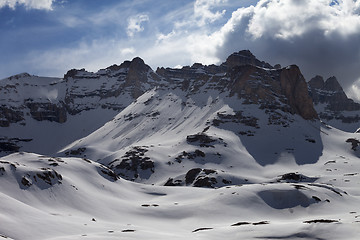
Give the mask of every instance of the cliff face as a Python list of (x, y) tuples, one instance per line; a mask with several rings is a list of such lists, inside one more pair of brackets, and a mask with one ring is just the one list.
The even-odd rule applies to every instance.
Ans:
[(313, 107), (312, 99), (310, 98), (305, 80), (297, 66), (292, 66), (278, 70), (274, 69), (270, 70), (261, 68), (252, 65), (236, 66), (230, 72), (230, 74), (232, 81), (229, 87), (232, 95), (236, 93), (241, 98), (246, 99), (246, 103), (260, 104), (261, 108), (270, 110), (279, 109), (283, 111), (302, 116), (305, 120), (317, 119), (318, 115)]
[(282, 90), (288, 101), (288, 103), (294, 111), (305, 119), (314, 119), (319, 118), (315, 109), (314, 109), (312, 100), (309, 95), (308, 90), (307, 84), (303, 76), (300, 71), (300, 69), (294, 65), (287, 68), (282, 69), (280, 75), (280, 83)]
[(11, 123), (15, 123), (20, 122), (24, 120), (24, 116), (23, 112), (16, 108), (15, 109), (9, 106), (3, 105), (4, 106), (0, 106), (0, 127), (9, 127)]
[(131, 94), (134, 99), (135, 99), (144, 93), (147, 89), (142, 86), (148, 82), (148, 74), (152, 71), (150, 67), (144, 63), (144, 62), (141, 58), (137, 57), (133, 59), (129, 65), (124, 87), (131, 87)]
[(52, 122), (64, 123), (67, 119), (67, 113), (65, 104), (61, 103), (56, 104), (48, 103), (39, 103), (27, 102), (26, 105), (28, 108), (30, 112), (32, 118), (38, 121), (42, 121), (46, 120)]
[(201, 87), (207, 83), (211, 83), (213, 89), (222, 92), (228, 92), (229, 96), (236, 96), (243, 100), (243, 104), (257, 104), (260, 109), (266, 110), (269, 118), (269, 122), (273, 123), (275, 119), (284, 117), (276, 110), (282, 111), (286, 113), (297, 114), (307, 120), (318, 119), (318, 115), (313, 106), (312, 100), (309, 95), (307, 85), (304, 78), (301, 73), (300, 69), (296, 66), (290, 66), (286, 68), (275, 69), (270, 65), (260, 61), (247, 51), (241, 51), (241, 52), (233, 54), (224, 63), (219, 66), (212, 65), (208, 66), (204, 66), (200, 64), (195, 64), (190, 67), (184, 67), (181, 69), (159, 68), (156, 73), (163, 78), (166, 82), (179, 85), (183, 91), (188, 91), (189, 96), (198, 92)]
[[(307, 84), (299, 68), (294, 65), (284, 68), (279, 66), (273, 67), (269, 64), (263, 61), (258, 60), (250, 51), (244, 50), (229, 56), (223, 65), (228, 67), (234, 79), (236, 79), (232, 87), (232, 93), (236, 92), (240, 96), (247, 99), (251, 102), (257, 103), (261, 102), (263, 108), (278, 108), (301, 116), (306, 120), (319, 118), (313, 106), (312, 100), (309, 95), (308, 91)], [(283, 106), (284, 103), (288, 106)]]

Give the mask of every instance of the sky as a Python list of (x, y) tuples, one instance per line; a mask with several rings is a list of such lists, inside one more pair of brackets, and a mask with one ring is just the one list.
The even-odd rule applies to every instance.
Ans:
[(102, 0), (0, 0), (0, 79), (23, 72), (43, 76), (62, 77), (69, 69), (76, 68), (95, 72), (100, 69), (140, 56), (154, 71), (158, 67), (178, 67), (200, 62), (204, 64), (218, 64), (224, 61), (231, 53), (246, 49), (250, 50), (256, 57), (273, 65), (279, 63), (283, 66), (298, 64), (307, 81), (316, 75), (322, 75), (325, 79), (335, 75), (349, 96), (360, 101), (360, 0)]

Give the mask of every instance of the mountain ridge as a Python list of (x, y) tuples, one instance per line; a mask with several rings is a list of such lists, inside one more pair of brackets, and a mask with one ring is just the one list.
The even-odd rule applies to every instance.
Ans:
[[(199, 63), (177, 69), (167, 68), (158, 68), (155, 72), (138, 56), (131, 61), (125, 61), (119, 65), (115, 64), (109, 67), (93, 73), (82, 69), (71, 69), (61, 78), (50, 78), (33, 76), (27, 73), (19, 74), (0, 81), (0, 92), (3, 97), (0, 100), (0, 125), (3, 129), (12, 125), (19, 130), (9, 130), (0, 138), (5, 150), (9, 148), (32, 151), (30, 145), (42, 145), (33, 143), (37, 138), (35, 133), (23, 133), (30, 116), (33, 120), (41, 122), (45, 121), (68, 125), (62, 132), (70, 131), (74, 133), (72, 141), (85, 136), (100, 127), (144, 93), (153, 88), (163, 88), (168, 85), (169, 91), (178, 88), (188, 92), (188, 96), (196, 92), (200, 86), (208, 82), (212, 82), (206, 91), (217, 88), (220, 92), (229, 91), (231, 96), (235, 94), (241, 98), (245, 99), (247, 104), (254, 103), (260, 104), (262, 108), (274, 109), (281, 108), (286, 111), (300, 115), (306, 119), (314, 119), (318, 118), (317, 112), (321, 113), (320, 117), (324, 122), (333, 119), (339, 124), (331, 123), (340, 129), (345, 124), (348, 131), (356, 131), (357, 111), (353, 111), (354, 117), (341, 117), (342, 112), (332, 112), (330, 117), (319, 110), (314, 110), (312, 99), (317, 107), (317, 95), (312, 94), (313, 99), (307, 97), (313, 88), (307, 86), (299, 68), (293, 65), (283, 68), (273, 67), (268, 63), (258, 60), (248, 49), (231, 54), (220, 66), (213, 65), (205, 66)], [(48, 145), (52, 138), (50, 133), (45, 138), (44, 144), (49, 146), (44, 149), (50, 149), (46, 153), (53, 153), (69, 143), (64, 136), (60, 138), (59, 147)], [(71, 118), (86, 118), (90, 127), (80, 129), (73, 124)], [(104, 112), (101, 117), (96, 120), (92, 117), (97, 111)], [(14, 141), (10, 139), (36, 139), (32, 141)], [(35, 148), (36, 152), (42, 150)], [(61, 136), (60, 132), (56, 135)]]

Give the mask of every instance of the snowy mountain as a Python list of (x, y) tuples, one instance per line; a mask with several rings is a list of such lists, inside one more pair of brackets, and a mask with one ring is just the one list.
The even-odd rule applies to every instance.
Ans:
[(95, 73), (91, 73), (84, 70), (69, 70), (62, 79), (38, 77), (27, 74), (20, 74), (0, 81), (0, 125), (1, 129), (0, 140), (0, 149), (8, 153), (21, 150), (46, 154), (53, 154), (71, 142), (87, 135), (99, 128), (126, 107), (145, 91), (154, 87), (156, 74), (138, 57), (130, 61), (126, 61), (120, 65), (114, 65)]
[[(332, 79), (326, 81), (313, 79), (307, 84), (299, 68), (293, 65), (282, 68), (259, 60), (249, 51), (240, 51), (229, 56), (224, 64), (205, 66), (199, 63), (179, 69), (158, 68), (155, 72), (139, 58), (92, 73), (82, 70), (71, 70), (61, 79), (36, 77), (24, 74), (0, 80), (2, 126), (0, 147), (4, 156), (0, 160), (0, 238), (11, 239), (215, 239), (356, 239), (360, 236), (359, 145), (358, 133), (344, 131), (356, 127), (356, 118), (351, 123), (338, 117), (346, 111), (357, 111), (356, 104), (345, 96), (340, 85)], [(330, 122), (322, 109), (335, 118), (337, 126), (330, 126)]]
[[(320, 137), (320, 124), (307, 91), (305, 80), (296, 66), (280, 69), (266, 69), (250, 65), (238, 66), (230, 68), (196, 64), (183, 70), (167, 69), (158, 69), (157, 73), (165, 84), (145, 93), (112, 120), (90, 135), (75, 142), (63, 150), (59, 156), (78, 156), (94, 159), (109, 167), (117, 174), (127, 179), (151, 184), (168, 185), (222, 186), (230, 183), (239, 184), (250, 178), (254, 174), (250, 170), (259, 171), (259, 167), (275, 163), (283, 154), (295, 152), (293, 160), (300, 164), (317, 162), (323, 148)], [(274, 139), (269, 148), (269, 137), (280, 134), (282, 138)], [(245, 168), (245, 173), (240, 174), (238, 169)], [(236, 155), (240, 160), (234, 159)]]

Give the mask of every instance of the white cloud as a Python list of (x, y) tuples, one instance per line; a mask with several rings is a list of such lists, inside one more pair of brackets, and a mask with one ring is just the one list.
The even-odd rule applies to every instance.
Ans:
[(50, 10), (52, 10), (52, 5), (55, 0), (0, 0), (0, 8), (2, 8), (6, 6), (12, 9), (15, 9), (17, 5), (23, 5), (28, 9)]
[(291, 39), (291, 38), (300, 36), (307, 32), (314, 30), (322, 31), (325, 34), (340, 33), (343, 35), (347, 35), (352, 33), (356, 33), (359, 31), (360, 21), (359, 16), (355, 13), (358, 8), (357, 3), (351, 0), (339, 1), (339, 4), (331, 6), (329, 0), (319, 0), (315, 1), (311, 0), (293, 1), (295, 0), (281, 1), (277, 1), (261, 0), (253, 10), (253, 15), (251, 20), (248, 24), (248, 33), (252, 35), (255, 39), (265, 35), (276, 38)]
[(211, 10), (221, 4), (227, 2), (227, 0), (196, 0), (194, 4), (194, 14), (195, 18), (198, 22), (198, 26), (202, 26), (209, 22), (213, 22), (219, 19), (224, 15), (226, 11), (225, 10), (213, 12)]
[(354, 82), (348, 90), (347, 94), (349, 98), (356, 99), (358, 102), (360, 99), (360, 79), (358, 79), (358, 80)]
[(46, 51), (33, 51), (25, 58), (28, 60), (22, 63), (24, 69), (32, 69), (31, 73), (36, 74), (41, 71), (41, 75), (50, 76), (62, 76), (70, 69), (76, 68), (77, 69), (85, 68), (86, 70), (95, 72), (101, 68), (105, 68), (114, 64), (119, 64), (127, 59), (131, 59), (136, 56), (136, 49), (125, 45), (129, 44), (125, 41), (120, 42), (113, 39), (100, 39), (98, 40), (94, 40), (88, 43), (86, 42), (80, 42), (77, 46), (58, 49), (53, 49)]
[(136, 48), (130, 47), (126, 48), (124, 48), (120, 50), (120, 52), (122, 56), (126, 56), (134, 54), (136, 50), (134, 49)]
[(144, 27), (142, 25), (143, 22), (145, 22), (149, 21), (149, 16), (145, 14), (140, 14), (133, 16), (128, 19), (128, 22), (127, 33), (129, 37), (133, 37), (135, 33), (144, 31)]
[(86, 23), (87, 22), (82, 19), (78, 17), (69, 15), (64, 17), (62, 15), (60, 19), (59, 17), (60, 22), (66, 26), (66, 27), (73, 28), (78, 27), (78, 26)]
[(175, 30), (172, 30), (171, 32), (167, 34), (159, 33), (157, 35), (157, 43), (159, 43), (163, 41), (167, 41), (177, 35), (177, 34)]

